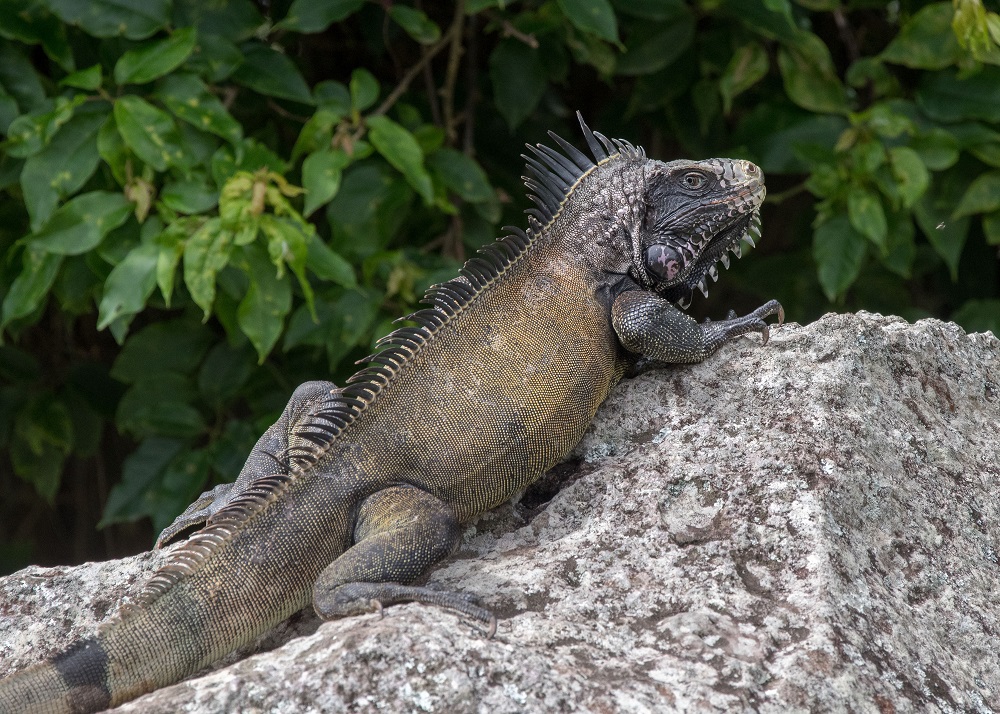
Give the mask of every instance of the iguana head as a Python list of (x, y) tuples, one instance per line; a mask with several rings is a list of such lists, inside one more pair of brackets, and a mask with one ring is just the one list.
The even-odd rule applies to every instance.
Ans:
[(591, 131), (577, 113), (592, 159), (553, 132), (548, 132), (563, 153), (540, 144), (528, 147), (536, 157), (524, 156), (530, 176), (523, 177), (538, 208), (529, 210), (540, 228), (558, 214), (567, 200), (588, 182), (596, 185), (594, 191), (610, 201), (605, 215), (621, 221), (617, 234), (627, 236), (623, 244), (613, 241), (627, 265), (619, 266), (643, 286), (687, 309), (695, 287), (707, 295), (706, 278), (717, 279), (717, 261), (729, 268), (729, 252), (741, 258), (741, 240), (753, 245), (760, 236), (759, 209), (765, 194), (763, 172), (750, 161), (730, 159), (662, 162), (648, 159), (641, 148)]
[(741, 239), (754, 245), (754, 238), (760, 236), (759, 209), (765, 194), (762, 171), (750, 161), (729, 159), (710, 159), (702, 161), (647, 161), (644, 167), (646, 185), (641, 230), (633, 238), (633, 272), (641, 283), (684, 308), (689, 305), (692, 292), (697, 287), (707, 296), (706, 279), (717, 279), (717, 261), (729, 266), (729, 251), (741, 258)]

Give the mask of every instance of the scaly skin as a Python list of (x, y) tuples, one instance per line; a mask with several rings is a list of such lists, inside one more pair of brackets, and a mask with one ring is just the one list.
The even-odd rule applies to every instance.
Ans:
[(718, 261), (755, 227), (764, 184), (758, 168), (744, 161), (655, 162), (627, 143), (611, 143), (583, 127), (597, 166), (557, 138), (568, 158), (543, 148), (528, 185), (539, 195), (539, 219), (527, 233), (506, 238), (482, 259), (470, 261), (460, 277), (430, 293), (432, 309), (413, 316), (419, 328), (404, 328), (385, 339), (383, 351), (342, 390), (327, 382), (310, 382), (297, 389), (280, 420), (260, 439), (235, 484), (206, 493), (160, 536), (163, 544), (203, 525), (155, 576), (134, 605), (64, 653), (0, 681), (0, 712), (81, 712), (110, 707), (181, 679), (260, 635), (310, 603), (324, 617), (339, 617), (410, 599), (456, 609), (495, 627), (491, 613), (459, 595), (408, 585), (454, 550), (464, 522), (512, 497), (560, 460), (576, 444), (610, 389), (643, 358), (673, 362), (700, 361), (734, 336), (767, 329), (764, 318), (781, 312), (774, 300), (747, 316), (699, 325), (678, 309)]

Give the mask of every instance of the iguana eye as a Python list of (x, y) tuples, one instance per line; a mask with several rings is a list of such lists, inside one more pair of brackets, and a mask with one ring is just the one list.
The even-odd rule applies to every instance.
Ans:
[(695, 172), (689, 172), (683, 178), (683, 183), (687, 188), (696, 189), (701, 188), (705, 182), (704, 176)]

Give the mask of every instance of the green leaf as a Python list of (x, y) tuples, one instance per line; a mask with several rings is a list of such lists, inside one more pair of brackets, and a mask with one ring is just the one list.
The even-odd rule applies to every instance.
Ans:
[(950, 132), (938, 127), (933, 127), (928, 130), (913, 137), (910, 143), (911, 148), (915, 150), (927, 169), (934, 171), (940, 171), (949, 168), (957, 162), (959, 157), (959, 142)]
[(978, 119), (993, 123), (1000, 123), (1000, 68), (987, 66), (975, 73), (968, 75), (960, 75), (953, 70), (922, 74), (916, 96), (917, 104), (932, 119), (947, 123), (970, 119)]
[(737, 49), (719, 80), (719, 88), (723, 101), (724, 112), (728, 115), (731, 111), (733, 98), (751, 87), (762, 79), (767, 74), (769, 67), (769, 60), (766, 50), (757, 42), (752, 42)]
[(206, 212), (217, 205), (219, 198), (218, 191), (202, 177), (186, 180), (176, 181), (165, 184), (159, 195), (160, 200), (171, 209), (181, 214), (197, 214)]
[(115, 361), (110, 376), (121, 382), (132, 384), (147, 380), (157, 381), (166, 373), (192, 374), (201, 362), (210, 345), (217, 339), (208, 328), (191, 319), (175, 319), (155, 322), (143, 328), (129, 337)]
[(950, 270), (952, 279), (956, 281), (958, 266), (962, 251), (968, 235), (970, 219), (966, 217), (954, 219), (952, 215), (961, 197), (965, 192), (970, 182), (967, 172), (968, 164), (959, 163), (950, 170), (936, 175), (933, 188), (925, 193), (921, 200), (914, 205), (914, 214), (918, 225), (934, 249), (941, 257)]
[(788, 2), (774, 2), (770, 0), (715, 0), (720, 6), (724, 13), (766, 38), (777, 39), (783, 42), (795, 42), (801, 32), (797, 27)]
[(903, 134), (913, 134), (916, 130), (914, 123), (909, 117), (899, 112), (897, 108), (886, 102), (879, 102), (862, 112), (851, 115), (851, 121), (855, 126), (864, 125), (880, 137), (887, 138), (896, 138)]
[(87, 252), (95, 248), (109, 232), (124, 223), (132, 211), (133, 206), (122, 194), (103, 191), (93, 191), (73, 198), (57, 210), (43, 228), (25, 239), (26, 243), (36, 249), (63, 255), (75, 255)]
[(951, 315), (951, 320), (959, 324), (968, 332), (992, 332), (995, 336), (1000, 337), (1000, 300), (992, 299), (975, 299), (967, 301)]
[(202, 396), (212, 404), (222, 405), (225, 401), (234, 398), (253, 373), (256, 362), (247, 342), (235, 347), (224, 341), (215, 345), (207, 355), (198, 373), (198, 388)]
[(144, 39), (167, 26), (170, 21), (171, 7), (171, 0), (89, 0), (85, 3), (78, 0), (45, 0), (48, 7), (66, 23), (72, 25), (77, 25), (86, 33), (99, 38), (122, 36), (132, 40)]
[(878, 256), (883, 265), (904, 279), (909, 279), (911, 275), (911, 270), (916, 254), (916, 249), (914, 237), (915, 231), (912, 217), (908, 211), (892, 211), (887, 214), (888, 224), (887, 244), (885, 252)]
[(982, 228), (988, 245), (1000, 245), (1000, 211), (982, 216)]
[(357, 280), (351, 264), (325, 244), (320, 238), (313, 236), (307, 243), (307, 254), (306, 265), (320, 279), (330, 281), (347, 288), (357, 287)]
[(545, 69), (540, 59), (539, 52), (516, 40), (507, 39), (500, 42), (489, 58), (490, 75), (493, 86), (494, 101), (497, 108), (512, 130), (522, 123), (535, 109), (544, 93), (547, 86)]
[(285, 162), (266, 146), (249, 137), (234, 146), (228, 145), (221, 146), (212, 158), (212, 176), (217, 186), (224, 186), (230, 178), (240, 171), (252, 172), (265, 167), (277, 173), (284, 173), (288, 168)]
[(158, 171), (164, 171), (170, 166), (186, 167), (188, 163), (182, 146), (180, 137), (173, 119), (166, 113), (137, 96), (127, 95), (116, 100), (114, 107), (114, 115), (119, 132), (128, 147), (143, 161)]
[(814, 231), (813, 256), (817, 264), (819, 281), (829, 301), (833, 302), (844, 293), (857, 279), (867, 250), (865, 237), (854, 229), (846, 216), (841, 214), (822, 224)]
[(429, 175), (423, 165), (423, 154), (417, 141), (412, 134), (400, 125), (383, 116), (374, 116), (367, 119), (370, 140), (375, 149), (395, 168), (403, 174), (409, 184), (423, 197), (426, 204), (433, 204), (433, 186)]
[(316, 84), (313, 89), (314, 98), (321, 111), (328, 111), (341, 118), (351, 112), (351, 92), (344, 84), (335, 81), (325, 80)]
[(678, 13), (688, 10), (684, 0), (611, 0), (618, 13), (653, 21), (664, 21), (676, 17)]
[(193, 300), (204, 312), (205, 321), (210, 316), (216, 290), (216, 275), (228, 264), (232, 248), (233, 234), (229, 231), (222, 228), (221, 218), (213, 218), (206, 221), (186, 242), (184, 252), (184, 279)]
[(609, 42), (616, 42), (618, 38), (617, 22), (613, 8), (608, 0), (558, 0), (558, 4), (569, 21), (580, 31), (593, 34)]
[(8, 140), (5, 145), (6, 153), (13, 157), (24, 158), (34, 155), (46, 146), (61, 127), (72, 119), (76, 110), (87, 100), (84, 95), (74, 95), (72, 99), (58, 97), (55, 101), (55, 107), (47, 111), (37, 111), (17, 117), (9, 125), (7, 130)]
[(22, 269), (12, 283), (4, 298), (0, 323), (0, 330), (14, 320), (27, 316), (37, 309), (43, 302), (55, 280), (64, 256), (50, 253), (28, 246), (24, 251), (22, 257)]
[(51, 393), (44, 393), (33, 397), (15, 417), (10, 448), (10, 456), (16, 475), (33, 484), (41, 497), (51, 505), (58, 490), (64, 460), (69, 454), (73, 445), (72, 419), (66, 406)]
[(73, 117), (56, 135), (46, 148), (26, 161), (21, 174), (21, 182), (25, 205), (29, 213), (33, 230), (37, 230), (49, 219), (56, 207), (60, 198), (79, 190), (96, 170), (99, 160), (95, 139), (100, 126), (108, 115), (98, 112), (87, 112)]
[(230, 114), (220, 100), (208, 90), (207, 86), (195, 75), (178, 73), (166, 77), (161, 83), (155, 95), (174, 115), (199, 129), (216, 135), (233, 143), (239, 142), (243, 135), (242, 127)]
[(103, 78), (101, 64), (96, 64), (88, 68), (70, 74), (65, 77), (59, 82), (60, 86), (72, 87), (90, 91), (94, 91), (100, 87)]
[(276, 27), (308, 34), (321, 32), (334, 23), (345, 19), (363, 6), (365, 0), (326, 0), (319, 2), (312, 0), (294, 0), (291, 5), (286, 16)]
[(939, 70), (958, 63), (963, 55), (951, 27), (954, 10), (952, 2), (940, 2), (930, 4), (920, 9), (906, 22), (892, 41), (879, 56), (882, 60), (916, 69)]
[(298, 68), (288, 57), (269, 46), (255, 41), (243, 47), (244, 61), (232, 74), (232, 78), (237, 82), (263, 95), (279, 98), (310, 105), (314, 103), (312, 95)]
[(379, 84), (375, 77), (367, 69), (359, 68), (352, 72), (350, 84), (351, 107), (356, 112), (361, 112), (373, 105), (378, 98), (380, 90)]
[(330, 201), (336, 194), (340, 186), (342, 171), (350, 162), (350, 157), (341, 149), (324, 149), (308, 155), (303, 163), (302, 175), (303, 187), (306, 191), (303, 215), (309, 216), (316, 210)]
[(249, 246), (245, 252), (248, 259), (250, 286), (237, 311), (237, 319), (240, 327), (250, 340), (259, 355), (258, 363), (262, 364), (275, 345), (283, 330), (284, 319), (291, 309), (291, 287), (288, 281), (278, 278), (273, 267), (255, 246)]
[(403, 28), (408, 35), (421, 44), (429, 45), (437, 42), (441, 35), (440, 28), (421, 11), (404, 5), (394, 4), (388, 10), (390, 17)]
[(1000, 171), (988, 171), (976, 177), (963, 195), (953, 214), (954, 219), (981, 213), (989, 213), (1000, 209)]
[(49, 101), (39, 75), (29, 60), (20, 52), (15, 44), (3, 42), (0, 46), (0, 85), (7, 94), (14, 98), (21, 113), (42, 111), (48, 108)]
[(154, 244), (143, 244), (133, 249), (110, 273), (105, 283), (103, 295), (99, 306), (98, 329), (103, 330), (114, 321), (122, 316), (135, 314), (143, 310), (149, 297), (156, 286), (156, 271), (160, 248)]
[(284, 267), (286, 263), (298, 279), (308, 305), (313, 306), (313, 292), (305, 273), (307, 254), (307, 241), (315, 232), (311, 224), (299, 221), (291, 217), (264, 214), (260, 218), (260, 229), (267, 239), (268, 254), (277, 269), (277, 277), (281, 278), (284, 273)]
[(475, 160), (465, 154), (450, 148), (442, 148), (429, 157), (429, 165), (439, 173), (445, 185), (463, 199), (472, 203), (476, 203), (490, 200), (495, 197), (495, 193), (484, 171)]
[(127, 167), (129, 153), (119, 132), (113, 114), (109, 114), (98, 130), (96, 141), (97, 150), (101, 158), (109, 167), (116, 181), (123, 185), (128, 182)]
[(193, 26), (175, 30), (171, 35), (164, 39), (149, 43), (139, 48), (127, 51), (117, 61), (114, 68), (114, 79), (117, 84), (144, 84), (171, 72), (181, 65), (191, 54), (196, 44), (196, 30)]
[(209, 82), (216, 83), (228, 78), (243, 61), (243, 54), (237, 45), (225, 37), (214, 34), (208, 34), (202, 29), (197, 45), (185, 64), (184, 68), (200, 76)]
[(144, 439), (136, 450), (125, 459), (122, 469), (122, 480), (114, 486), (109, 494), (98, 528), (104, 528), (115, 523), (130, 522), (150, 513), (146, 501), (149, 492), (158, 482), (167, 465), (185, 447), (182, 440), (154, 436)]
[[(60, 65), (65, 71), (72, 72), (75, 68), (74, 61), (67, 37), (65, 25), (42, 3), (35, 0), (4, 0), (4, 12), (0, 13), (0, 36), (19, 41), (29, 45), (40, 44), (48, 57)], [(4, 59), (0, 57), (0, 64), (4, 64)]]
[(908, 147), (895, 147), (889, 150), (890, 163), (892, 172), (897, 182), (897, 189), (904, 206), (910, 208), (925, 193), (930, 183), (930, 174), (917, 152)]
[[(292, 161), (296, 161), (302, 154), (307, 154), (330, 148), (334, 128), (343, 118), (344, 114), (321, 106), (304, 125), (297, 139), (292, 151)], [(346, 110), (350, 111), (349, 105)]]
[(885, 254), (887, 246), (887, 234), (888, 228), (884, 209), (881, 200), (877, 194), (854, 185), (848, 193), (848, 214), (851, 226), (870, 240), (879, 248), (881, 253)]
[(408, 183), (394, 170), (383, 162), (369, 161), (353, 165), (345, 170), (340, 190), (327, 207), (326, 213), (333, 236), (332, 247), (340, 253), (359, 263), (365, 258), (384, 248), (391, 238), (396, 234), (407, 217), (413, 198), (413, 192)]
[(687, 7), (681, 6), (668, 22), (641, 25), (631, 31), (625, 43), (625, 53), (619, 57), (614, 71), (619, 75), (636, 76), (653, 74), (669, 66), (688, 50), (692, 44), (695, 32), (695, 19), (693, 14)]
[(198, 218), (182, 218), (170, 224), (157, 235), (155, 241), (159, 248), (156, 271), (156, 280), (167, 306), (170, 306), (173, 290), (176, 269), (184, 250), (186, 239), (189, 232), (188, 225), (197, 222)]
[(155, 376), (140, 380), (128, 390), (119, 402), (115, 420), (120, 430), (137, 436), (160, 435), (183, 438), (195, 437), (203, 433), (206, 427), (204, 419), (196, 407), (196, 394), (190, 378), (176, 373), (160, 373)]
[(848, 110), (844, 88), (839, 79), (828, 49), (821, 39), (812, 33), (802, 31), (797, 35), (797, 42), (780, 47), (778, 54), (778, 62), (788, 97), (797, 105), (810, 111), (825, 113), (841, 113)]

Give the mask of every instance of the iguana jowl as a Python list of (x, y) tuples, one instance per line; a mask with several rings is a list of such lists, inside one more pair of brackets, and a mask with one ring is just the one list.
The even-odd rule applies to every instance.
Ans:
[(591, 132), (580, 120), (593, 160), (551, 132), (562, 153), (541, 145), (529, 147), (527, 187), (534, 192), (528, 231), (514, 230), (465, 264), (458, 278), (432, 288), (425, 299), (431, 306), (408, 317), (415, 327), (403, 327), (379, 341), (380, 350), (341, 389), (327, 382), (309, 382), (296, 390), (280, 419), (261, 437), (236, 482), (205, 494), (160, 535), (160, 545), (202, 525), (150, 580), (141, 595), (92, 635), (66, 651), (0, 682), (0, 712), (82, 712), (113, 706), (188, 676), (310, 604), (325, 618), (344, 616), (403, 601), (436, 602), (495, 626), (491, 613), (459, 595), (409, 585), (457, 547), (463, 522), (511, 498), (561, 459), (577, 442), (611, 387), (643, 361), (698, 362), (735, 337), (755, 330), (767, 337), (766, 317), (783, 313), (775, 300), (746, 316), (699, 324), (681, 311), (729, 252), (740, 255), (740, 241), (760, 237), (758, 212), (765, 193), (761, 171), (749, 161), (722, 159), (662, 162), (647, 159), (641, 148)]

